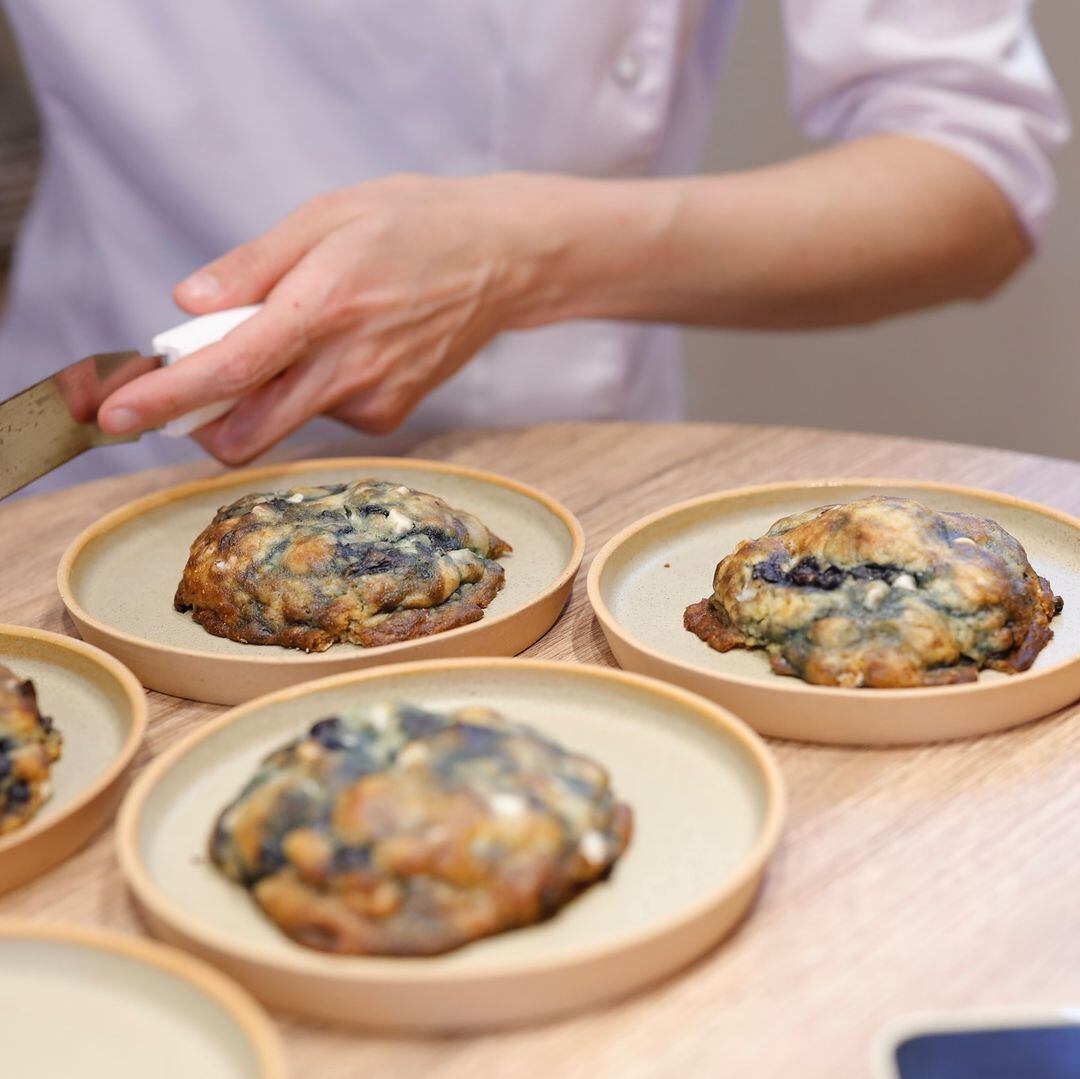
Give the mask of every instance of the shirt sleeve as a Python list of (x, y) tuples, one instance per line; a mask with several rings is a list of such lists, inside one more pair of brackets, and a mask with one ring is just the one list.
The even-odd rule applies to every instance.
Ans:
[(844, 0), (784, 0), (784, 18), (789, 53), (791, 110), (805, 133), (814, 138), (850, 139), (889, 131), (925, 138), (963, 156), (985, 172), (1005, 194), (1034, 243), (1042, 237), (1057, 193), (1051, 157), (1070, 135), (1068, 114), (1030, 23), (1028, 0)]

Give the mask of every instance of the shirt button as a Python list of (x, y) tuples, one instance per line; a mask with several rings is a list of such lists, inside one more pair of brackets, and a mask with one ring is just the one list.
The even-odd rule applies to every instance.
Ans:
[(639, 54), (631, 51), (625, 51), (617, 57), (614, 67), (614, 75), (617, 82), (624, 87), (633, 87), (639, 82), (643, 72), (643, 63)]

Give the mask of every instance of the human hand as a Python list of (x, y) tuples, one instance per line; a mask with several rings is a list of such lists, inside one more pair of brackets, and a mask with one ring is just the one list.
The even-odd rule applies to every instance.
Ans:
[(261, 311), (216, 343), (117, 390), (103, 404), (97, 419), (106, 432), (116, 434), (152, 428), (214, 401), (242, 398), (229, 414), (198, 431), (195, 437), (210, 452), (230, 465), (247, 462), (317, 414), (329, 414), (363, 430), (381, 434), (395, 429), (423, 397), (453, 374), (501, 330), (538, 323), (545, 266), (559, 245), (541, 224), (552, 197), (544, 178), (504, 174), (471, 178), (388, 177), (313, 199), (265, 234), (225, 254), (178, 285), (173, 296), (192, 315), (265, 300)]

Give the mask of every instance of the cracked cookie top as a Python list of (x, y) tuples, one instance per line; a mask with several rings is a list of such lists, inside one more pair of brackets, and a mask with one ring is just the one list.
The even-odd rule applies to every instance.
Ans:
[(494, 560), (511, 549), (470, 513), (451, 508), (440, 498), (393, 482), (371, 480), (248, 495), (219, 510), (210, 525), (195, 540), (173, 603), (178, 611), (191, 611), (195, 620), (212, 634), (251, 644), (273, 644), (321, 652), (337, 641), (372, 646), (435, 633), (478, 620), (503, 584), (503, 569)]
[(686, 609), (684, 626), (720, 652), (737, 647), (766, 649), (774, 670), (820, 684), (877, 688), (937, 685), (974, 680), (983, 667), (1011, 673), (1027, 669), (1052, 637), (1051, 620), (1063, 607), (1046, 580), (1034, 572), (1020, 543), (994, 521), (962, 513), (936, 512), (911, 499), (878, 496), (812, 509), (777, 521), (762, 538), (743, 542), (716, 566), (712, 595)]
[(548, 918), (590, 884), (606, 876), (630, 840), (631, 812), (613, 796), (605, 769), (527, 727), (509, 722), (488, 708), (468, 707), (444, 714), (406, 704), (382, 704), (321, 719), (303, 736), (267, 757), (243, 791), (220, 815), (210, 841), (211, 859), (228, 877), (248, 887), (264, 912), (288, 935), (302, 944), (338, 953), (432, 954), (456, 948), (469, 941)]

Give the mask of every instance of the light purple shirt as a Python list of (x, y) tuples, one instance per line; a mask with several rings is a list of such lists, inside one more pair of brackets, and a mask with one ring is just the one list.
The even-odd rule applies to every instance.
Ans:
[[(5, 0), (44, 118), (45, 157), (41, 183), (18, 244), (6, 318), (0, 332), (0, 399), (92, 351), (147, 347), (152, 334), (179, 321), (170, 288), (197, 266), (271, 226), (310, 195), (395, 171), (469, 175), (507, 168), (623, 178), (686, 174), (697, 170), (737, 0), (252, 0), (94, 0)], [(1068, 136), (1065, 112), (1028, 21), (1025, 0), (785, 0), (792, 112), (809, 134), (838, 140), (886, 130), (932, 138), (974, 162), (999, 185), (1034, 239), (1042, 232), (1055, 195), (1050, 153)], [(503, 335), (419, 407), (412, 429), (553, 419), (677, 418), (683, 405), (677, 331), (669, 327), (603, 322), (580, 322)], [(198, 454), (192, 444), (147, 436), (139, 444), (98, 451), (66, 466), (37, 489)], [(317, 421), (302, 437), (327, 434), (328, 421)]]

